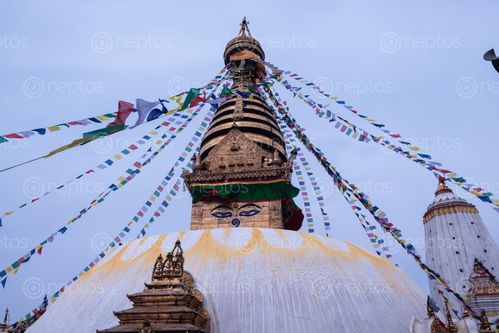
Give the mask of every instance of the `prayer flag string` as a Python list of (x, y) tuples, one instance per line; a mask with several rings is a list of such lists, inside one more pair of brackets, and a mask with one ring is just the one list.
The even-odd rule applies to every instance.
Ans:
[[(385, 125), (367, 116), (361, 114), (352, 106), (346, 104), (346, 102), (321, 90), (317, 85), (312, 82), (306, 80), (294, 73), (281, 70), (273, 64), (266, 62), (265, 64), (271, 68), (274, 74), (276, 80), (281, 80), (284, 85), (290, 87), (289, 83), (281, 78), (281, 74), (285, 74), (302, 83), (311, 88), (316, 90), (326, 97), (332, 100), (371, 124), (385, 133), (391, 138), (397, 140), (402, 146), (394, 144), (388, 139), (382, 136), (378, 136), (370, 135), (373, 140), (393, 151), (402, 155), (429, 170), (437, 176), (442, 177), (447, 180), (462, 188), (490, 206), (497, 212), (499, 212), (499, 199), (491, 192), (476, 185), (454, 172), (442, 166), (442, 163), (432, 160), (431, 155), (422, 152), (420, 147), (402, 138), (400, 134), (394, 133), (387, 129)], [(325, 114), (330, 116), (334, 114), (323, 105), (318, 103), (314, 103), (319, 107), (315, 114), (324, 117), (324, 111), (319, 111), (326, 109)], [(311, 98), (298, 92), (299, 88), (292, 88), (292, 92), (300, 97), (305, 97), (311, 102)], [(403, 146), (407, 147), (408, 150), (401, 148)]]
[[(215, 110), (212, 106), (207, 115), (203, 120), (191, 139), (184, 149), (184, 151), (164, 178), (143, 206), (119, 233), (113, 239), (104, 250), (101, 251), (96, 258), (86, 265), (82, 271), (76, 275), (60, 289), (50, 297), (51, 304), (55, 303), (65, 290), (87, 272), (108, 254), (113, 249), (123, 241), (125, 236), (130, 232), (133, 224), (138, 222), (145, 214), (154, 201), (158, 198), (167, 186), (174, 175), (180, 164), (186, 160), (189, 153), (192, 152), (192, 147), (200, 141), (213, 116)], [(136, 237), (142, 237), (146, 234), (146, 230), (165, 210), (170, 204), (179, 191), (182, 181), (180, 177), (172, 187), (163, 201), (148, 222), (144, 226)], [(30, 318), (34, 313), (31, 312), (26, 315), (21, 320)], [(188, 168), (192, 168), (192, 160), (190, 160), (187, 165)], [(199, 151), (199, 143), (196, 151)]]
[[(362, 212), (362, 208), (357, 205), (358, 201), (355, 197), (352, 192), (349, 188), (345, 187), (343, 191), (340, 191), (351, 208), (356, 216), (361, 225), (365, 231), (369, 239), (371, 244), (378, 255), (390, 259), (392, 256), (388, 247), (383, 245), (385, 240), (381, 237), (379, 237), (376, 231), (376, 226), (368, 222), (365, 215)], [(279, 123), (286, 133), (289, 133), (290, 127), (283, 123), (283, 119), (279, 119)], [(283, 105), (282, 101), (274, 94), (275, 100), (271, 98), (274, 104), (279, 103)], [(329, 230), (329, 221), (324, 221), (326, 230)], [(288, 139), (292, 142), (297, 141), (291, 137)], [(324, 215), (323, 209), (321, 205), (321, 211)], [(302, 153), (301, 154), (304, 161), (305, 159)]]
[[(112, 112), (78, 120), (66, 122), (41, 128), (0, 135), (0, 144), (7, 142), (11, 139), (26, 139), (36, 134), (40, 135), (44, 135), (47, 133), (57, 132), (63, 128), (68, 128), (74, 126), (86, 126), (94, 124), (99, 124), (107, 122), (116, 118), (118, 112)], [(181, 92), (174, 96), (169, 97), (166, 99), (160, 99), (160, 102), (168, 100), (177, 101), (181, 104), (183, 97), (188, 95), (191, 90)], [(210, 83), (198, 89), (207, 89), (222, 78), (222, 73), (226, 71), (225, 66), (216, 77)], [(173, 113), (175, 110), (171, 110)]]
[(385, 213), (378, 207), (373, 205), (369, 197), (350, 183), (339, 174), (335, 168), (327, 159), (320, 149), (314, 146), (303, 132), (303, 130), (290, 115), (284, 107), (275, 98), (269, 87), (264, 87), (265, 92), (274, 103), (281, 117), (296, 135), (296, 136), (315, 157), (333, 179), (337, 187), (343, 192), (348, 189), (362, 204), (371, 214), (384, 230), (391, 234), (396, 241), (412, 256), (421, 268), (430, 278), (438, 282), (447, 292), (451, 294), (463, 304), (468, 309), (472, 312), (470, 308), (466, 304), (466, 300), (457, 292), (450, 287), (441, 275), (426, 265), (418, 254), (414, 246), (405, 240), (402, 236), (401, 230), (395, 227), (388, 219)]
[[(134, 143), (123, 149), (118, 153), (100, 163), (94, 167), (87, 170), (75, 177), (65, 182), (60, 184), (56, 187), (47, 191), (39, 196), (35, 197), (28, 201), (20, 205), (15, 209), (6, 211), (0, 216), (0, 220), (4, 223), (4, 218), (11, 215), (18, 210), (27, 207), (50, 194), (54, 192), (62, 189), (74, 181), (79, 180), (90, 174), (92, 174), (111, 167), (131, 153), (135, 152), (142, 148), (152, 139), (158, 134), (158, 130), (163, 127), (167, 127), (167, 132), (173, 132), (177, 127), (183, 123), (177, 118), (184, 119), (188, 118), (188, 113), (175, 113), (139, 139)], [(189, 114), (193, 110), (189, 109)]]
[[(25, 255), (20, 258), (0, 272), (0, 279), (6, 279), (6, 275), (9, 274), (15, 275), (18, 271), (21, 264), (28, 262), (35, 253), (41, 254), (43, 246), (48, 243), (52, 243), (55, 237), (66, 232), (70, 224), (71, 224), (78, 220), (93, 207), (98, 205), (103, 202), (108, 195), (113, 192), (118, 190), (134, 179), (136, 175), (140, 173), (142, 168), (153, 160), (179, 133), (183, 131), (192, 120), (199, 112), (205, 103), (201, 103), (188, 119), (183, 123), (169, 139), (164, 142), (157, 142), (158, 144), (162, 143), (160, 147), (145, 160), (142, 162), (138, 160), (132, 164), (135, 169), (129, 168), (126, 172), (128, 176), (120, 176), (115, 183), (111, 184), (106, 191), (101, 193), (92, 201), (88, 207), (80, 211), (78, 215), (69, 220), (66, 225), (61, 228), (39, 244)], [(167, 137), (169, 133), (165, 133), (162, 138), (163, 139)], [(148, 157), (145, 153), (141, 158)], [(2, 283), (4, 288), (5, 288), (4, 282)]]

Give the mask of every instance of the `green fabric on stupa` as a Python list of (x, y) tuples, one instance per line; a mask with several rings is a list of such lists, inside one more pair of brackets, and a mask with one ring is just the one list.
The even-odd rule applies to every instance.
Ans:
[(229, 198), (237, 202), (245, 202), (279, 200), (296, 197), (300, 190), (284, 179), (280, 181), (266, 183), (265, 181), (252, 183), (237, 183), (201, 184), (194, 184), (191, 189), (191, 192), (194, 202), (204, 199), (216, 197), (221, 198)]

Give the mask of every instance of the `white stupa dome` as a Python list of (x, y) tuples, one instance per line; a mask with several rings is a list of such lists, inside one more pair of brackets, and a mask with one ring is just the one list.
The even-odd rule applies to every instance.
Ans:
[(29, 333), (64, 332), (89, 332), (114, 326), (118, 322), (112, 311), (124, 310), (132, 305), (125, 295), (142, 291), (145, 283), (150, 281), (153, 266), (158, 254), (170, 251), (177, 239), (181, 239), (185, 260), (185, 267), (194, 277), (196, 286), (204, 295), (207, 309), (211, 316), (211, 332), (346, 332), (350, 333), (373, 332), (395, 333), (408, 332), (413, 317), (423, 320), (425, 316), (425, 296), (401, 270), (387, 261), (351, 244), (316, 235), (284, 230), (249, 228), (215, 229), (167, 233), (128, 242), (114, 251), (69, 288), (28, 331)]

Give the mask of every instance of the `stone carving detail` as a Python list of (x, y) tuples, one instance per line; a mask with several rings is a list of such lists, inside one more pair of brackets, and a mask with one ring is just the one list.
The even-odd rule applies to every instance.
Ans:
[(473, 271), (470, 276), (470, 282), (472, 283), (472, 287), (471, 294), (475, 296), (482, 295), (499, 295), (499, 285), (496, 280), (494, 275), (493, 275), (484, 267), (482, 262), (477, 259), (475, 259)]
[(471, 289), (468, 295), (468, 303), (469, 305), (475, 313), (479, 313), (484, 310), (483, 315), (493, 318), (499, 315), (499, 284), (496, 278), (483, 264), (480, 260), (475, 259), (472, 273), (470, 274), (469, 281), (471, 285)]
[[(211, 172), (220, 172), (222, 168), (225, 173), (227, 168), (231, 168), (231, 171), (235, 171), (261, 168), (262, 164), (259, 160), (259, 156), (272, 161), (274, 157), (268, 152), (262, 149), (247, 137), (235, 127), (234, 127), (218, 145), (210, 152), (205, 160), (210, 165), (214, 165), (218, 168), (207, 168), (206, 171)], [(263, 165), (268, 167), (268, 164)], [(218, 163), (212, 163), (216, 161)]]
[(243, 113), (244, 105), (242, 97), (238, 95), (236, 99), (235, 108), (234, 107), (233, 118), (234, 122), (241, 119), (243, 117)]

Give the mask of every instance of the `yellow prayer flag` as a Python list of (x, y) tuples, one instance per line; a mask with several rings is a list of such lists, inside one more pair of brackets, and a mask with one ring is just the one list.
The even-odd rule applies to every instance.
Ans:
[(54, 132), (60, 130), (60, 127), (56, 125), (52, 126), (47, 127), (48, 130), (52, 132)]
[(70, 143), (48, 153), (45, 157), (46, 158), (50, 157), (58, 153), (63, 151), (74, 147), (91, 141), (94, 139), (92, 138), (80, 138), (82, 139), (77, 139)]
[(99, 115), (101, 116), (98, 116), (94, 117), (102, 121), (108, 121), (106, 120), (110, 119), (105, 116)]

